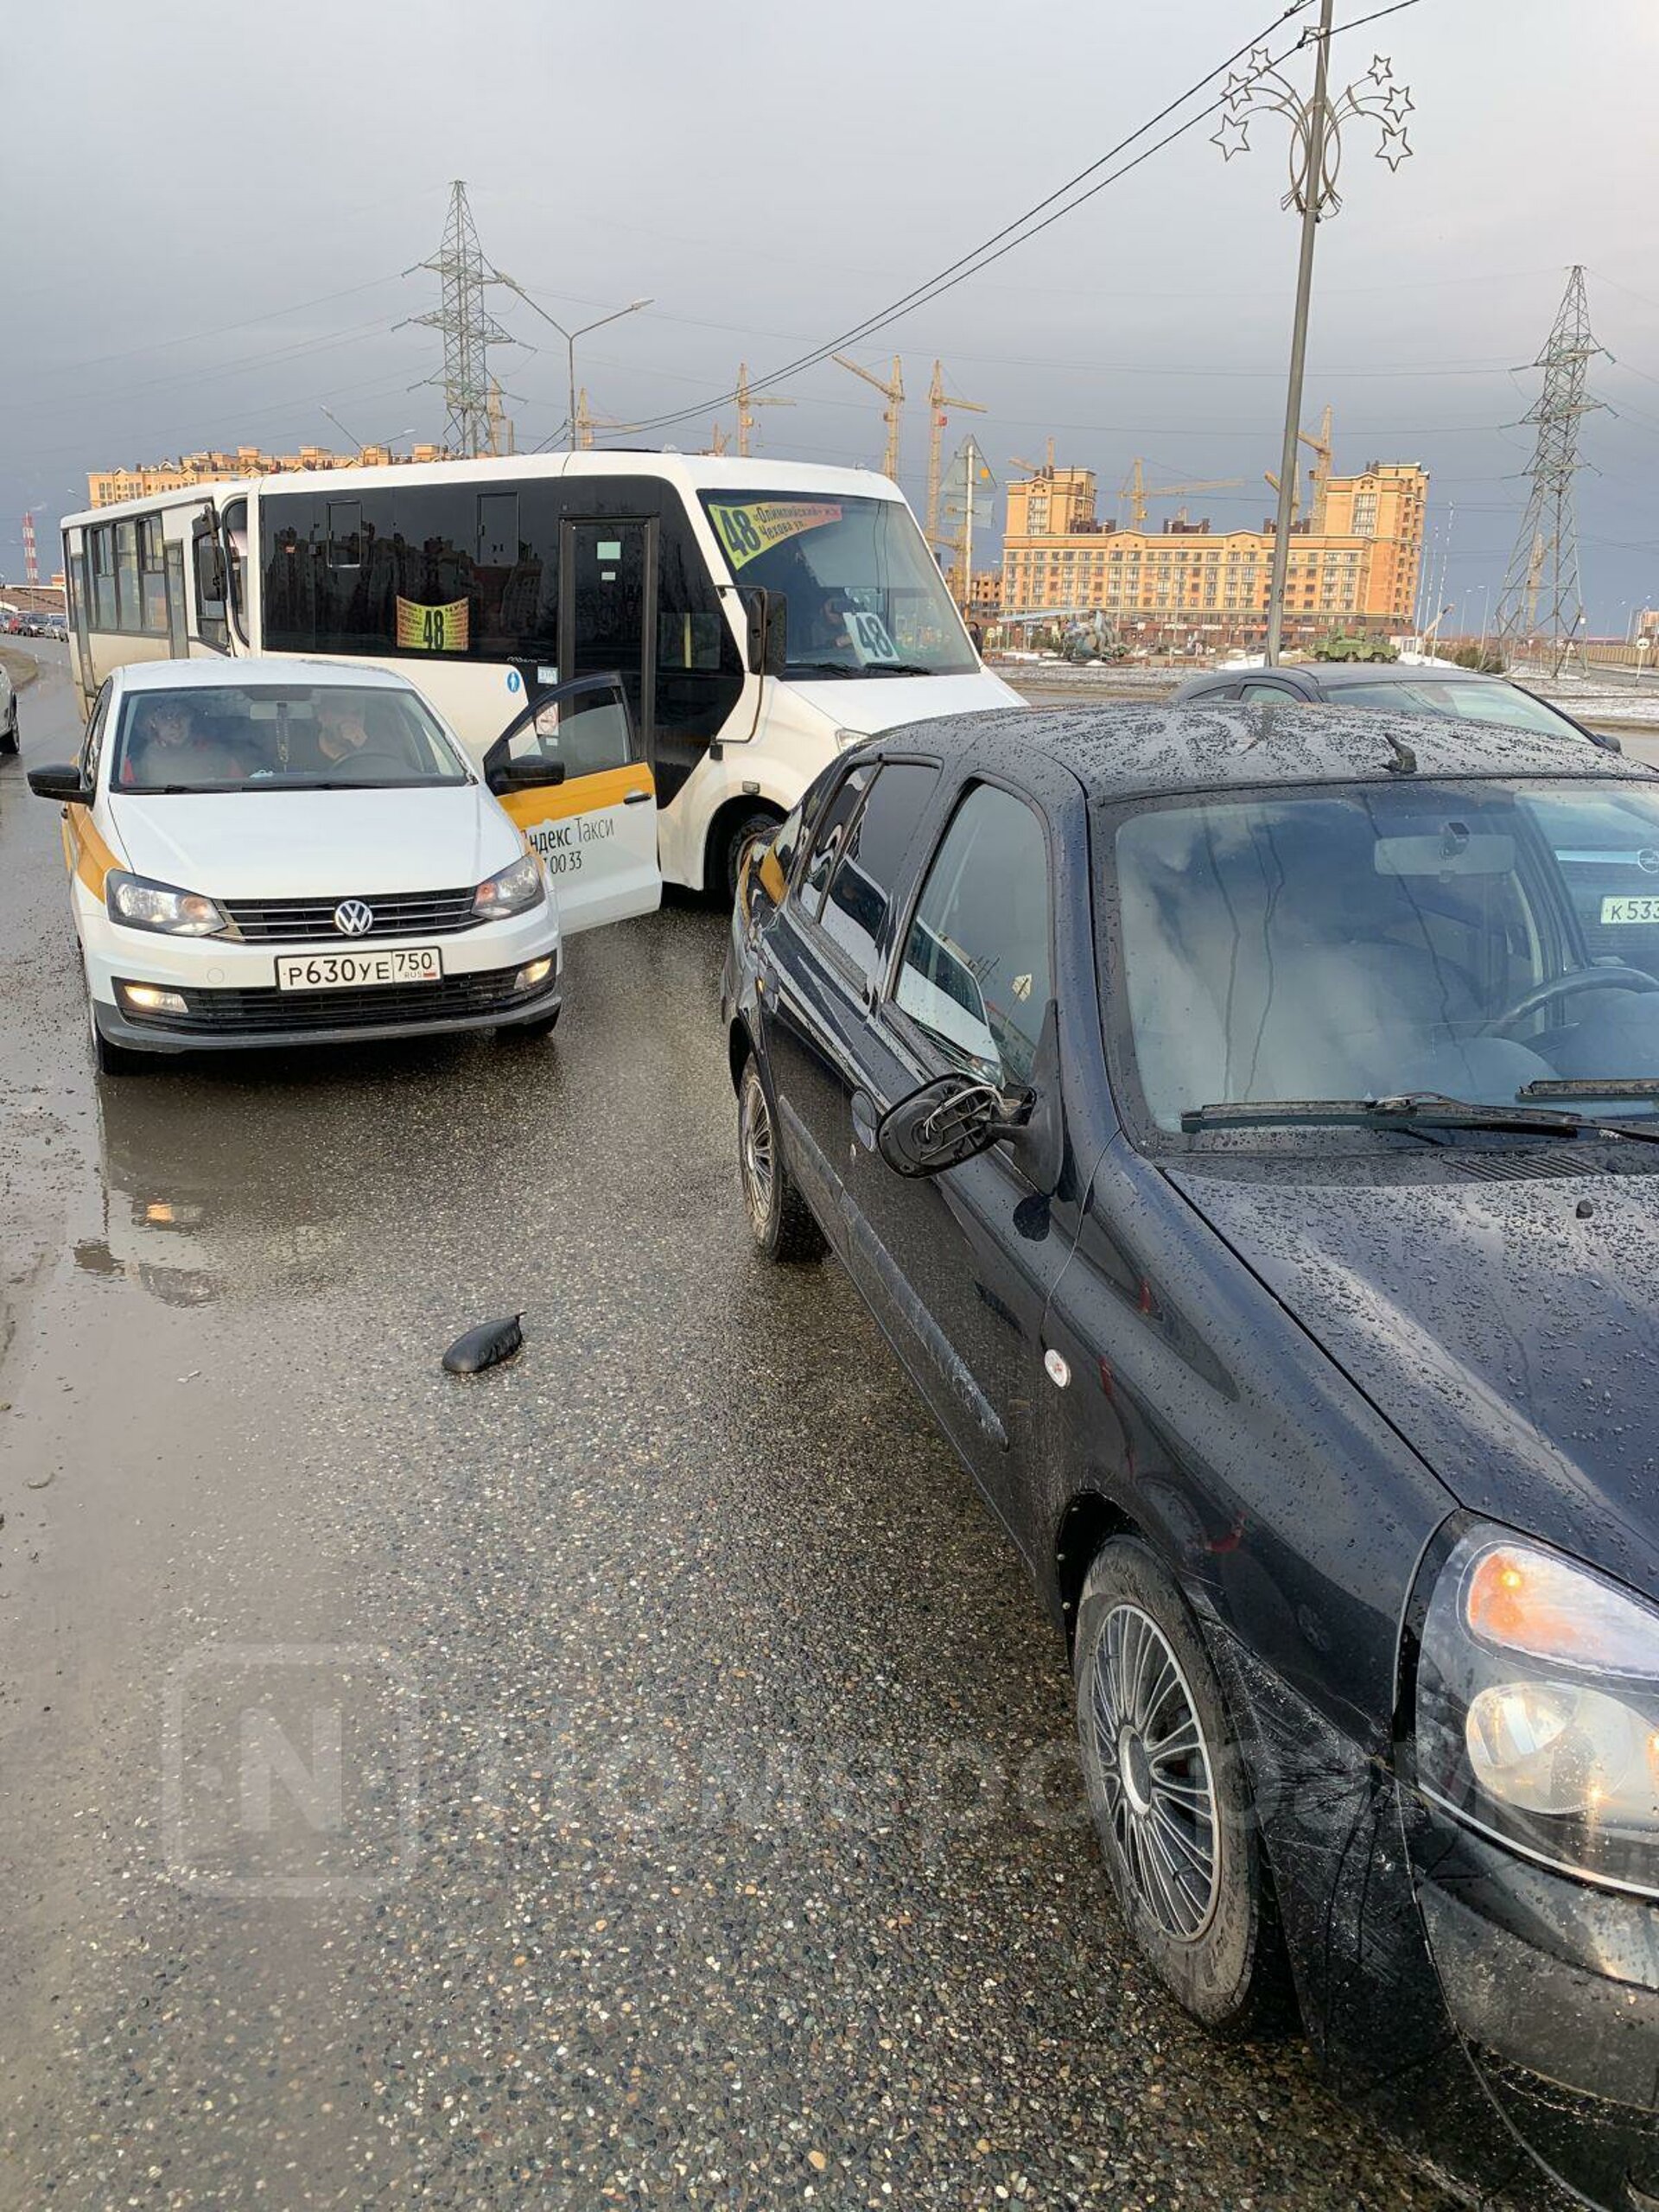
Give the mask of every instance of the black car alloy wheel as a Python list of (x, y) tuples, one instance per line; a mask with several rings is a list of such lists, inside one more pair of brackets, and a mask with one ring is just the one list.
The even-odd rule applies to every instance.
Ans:
[(1287, 1983), (1268, 1881), (1223, 1692), (1199, 1629), (1172, 1579), (1144, 1542), (1125, 1537), (1106, 1544), (1089, 1573), (1080, 1603), (1075, 1654), (1077, 1719), (1085, 1781), (1113, 1886), (1132, 1939), (1184, 2006), (1212, 2030), (1243, 2033), (1277, 2019), (1284, 2012)]
[(1219, 1885), (1217, 1812), (1207, 1749), (1189, 1686), (1169, 1643), (1149, 1613), (1127, 1600), (1112, 1607), (1097, 1645), (1091, 1677), (1091, 1719), (1104, 1807), (1120, 1855), (1135, 1885), (1140, 1904), (1170, 1940), (1185, 1942), (1200, 1938), (1213, 1919)]
[(740, 1173), (752, 1230), (757, 1245), (768, 1258), (779, 1262), (810, 1261), (821, 1258), (827, 1248), (818, 1226), (782, 1157), (770, 1101), (756, 1059), (751, 1055), (744, 1065), (739, 1089), (738, 1122)]

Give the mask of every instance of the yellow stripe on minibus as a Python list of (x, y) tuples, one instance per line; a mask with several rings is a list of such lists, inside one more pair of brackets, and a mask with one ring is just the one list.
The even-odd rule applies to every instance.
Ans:
[(651, 769), (642, 762), (632, 764), (572, 779), (558, 785), (529, 787), (497, 795), (505, 810), (521, 830), (623, 803), (631, 793), (655, 794)]

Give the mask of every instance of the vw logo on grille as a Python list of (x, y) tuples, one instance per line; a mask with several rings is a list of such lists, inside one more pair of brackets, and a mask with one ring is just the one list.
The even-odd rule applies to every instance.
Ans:
[(1644, 849), (1637, 854), (1637, 865), (1643, 871), (1651, 874), (1659, 874), (1659, 851), (1653, 849)]
[(334, 910), (334, 919), (336, 929), (346, 936), (359, 937), (368, 932), (372, 927), (374, 919), (373, 911), (368, 904), (359, 899), (349, 899), (341, 902)]

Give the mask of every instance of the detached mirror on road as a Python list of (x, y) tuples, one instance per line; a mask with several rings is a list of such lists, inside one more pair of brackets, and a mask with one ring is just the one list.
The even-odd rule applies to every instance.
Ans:
[(1011, 1105), (994, 1084), (966, 1076), (951, 1075), (931, 1081), (893, 1106), (876, 1126), (876, 1145), (883, 1160), (900, 1175), (916, 1178), (935, 1175), (982, 1153), (1000, 1139), (1023, 1126), (1030, 1113), (1030, 1101), (1025, 1098)]
[(29, 787), (35, 795), (67, 804), (91, 804), (94, 793), (82, 783), (79, 766), (71, 763), (39, 766), (28, 771)]

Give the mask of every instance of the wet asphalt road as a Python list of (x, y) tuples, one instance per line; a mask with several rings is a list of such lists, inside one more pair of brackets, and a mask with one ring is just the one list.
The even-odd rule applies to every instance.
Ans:
[[(705, 2205), (1439, 2208), (1444, 2201), (1325, 2097), (1301, 2044), (1227, 2050), (1191, 2028), (1127, 1951), (1070, 1788), (1065, 1662), (1016, 1562), (835, 1267), (775, 1274), (752, 1257), (733, 1172), (733, 1107), (715, 1017), (724, 922), (686, 905), (575, 946), (564, 1022), (550, 1047), (479, 1041), (99, 1082), (92, 1072), (52, 813), (4, 761), (0, 775), (0, 1717), (3, 1737), (0, 2202), (8, 2206)], [(516, 1365), (468, 1385), (443, 1376), (437, 1355), (464, 1325), (522, 1306), (528, 1347)], [(61, 653), (37, 648), (46, 672), (22, 698), (26, 757), (65, 756), (74, 734)]]

